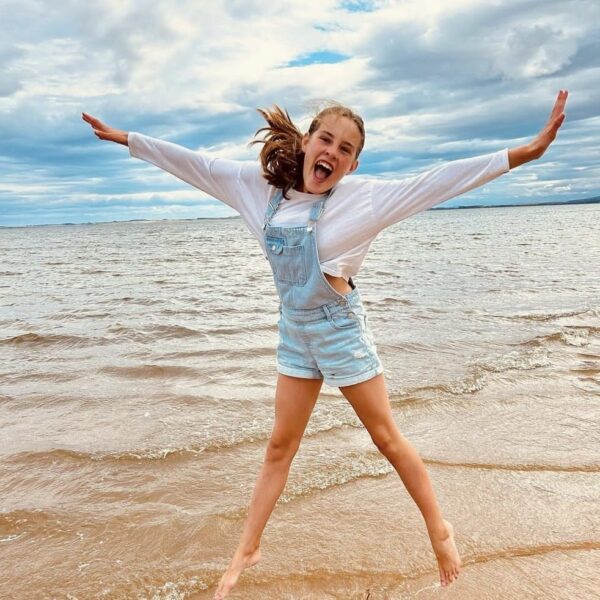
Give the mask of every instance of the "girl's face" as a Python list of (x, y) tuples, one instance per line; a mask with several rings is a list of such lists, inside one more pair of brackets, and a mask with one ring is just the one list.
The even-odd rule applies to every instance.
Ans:
[(356, 154), (361, 142), (361, 135), (357, 126), (349, 117), (332, 114), (324, 116), (318, 129), (311, 134), (304, 134), (301, 148), (305, 152), (302, 187), (297, 191), (315, 194), (324, 194), (336, 185), (346, 174), (354, 171), (358, 166)]

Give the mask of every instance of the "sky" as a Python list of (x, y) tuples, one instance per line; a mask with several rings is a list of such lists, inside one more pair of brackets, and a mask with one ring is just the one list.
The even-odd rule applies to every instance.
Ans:
[(234, 216), (234, 210), (146, 162), (130, 157), (126, 147), (97, 139), (80, 115), (84, 110), (114, 127), (165, 139), (211, 155), (255, 161), (260, 147), (247, 145), (262, 123), (256, 107), (284, 106), (303, 131), (320, 104), (330, 98), (348, 105), (364, 116), (367, 140), (356, 176), (403, 178), (443, 162), (526, 144), (544, 126), (559, 88), (569, 90), (566, 119), (555, 142), (543, 157), (443, 205), (498, 204), (581, 199), (600, 195), (600, 2), (596, 0), (371, 0), (211, 0), (108, 0), (80, 1), (0, 0), (0, 226), (148, 219), (175, 219)]

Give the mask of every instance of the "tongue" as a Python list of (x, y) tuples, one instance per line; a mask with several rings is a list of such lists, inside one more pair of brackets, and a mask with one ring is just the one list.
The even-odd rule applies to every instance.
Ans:
[(319, 181), (323, 181), (328, 177), (329, 173), (330, 172), (320, 166), (316, 166), (315, 169), (315, 176)]

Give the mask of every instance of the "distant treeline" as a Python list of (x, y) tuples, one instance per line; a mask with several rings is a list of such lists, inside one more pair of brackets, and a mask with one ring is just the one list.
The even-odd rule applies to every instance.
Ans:
[(515, 204), (503, 204), (485, 205), (479, 204), (463, 205), (452, 207), (436, 207), (431, 210), (449, 210), (458, 209), (481, 208), (512, 207), (531, 206), (554, 205), (585, 204), (589, 204), (600, 203), (600, 196), (591, 198), (562, 201), (551, 201)]

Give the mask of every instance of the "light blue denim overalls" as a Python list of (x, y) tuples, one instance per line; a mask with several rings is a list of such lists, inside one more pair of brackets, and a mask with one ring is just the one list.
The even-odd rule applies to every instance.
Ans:
[(329, 283), (321, 270), (316, 239), (316, 227), (329, 195), (318, 200), (312, 206), (307, 226), (281, 227), (271, 226), (270, 222), (280, 205), (283, 196), (281, 190), (277, 190), (266, 211), (263, 227), (266, 251), (274, 276), (275, 283), (280, 299), (279, 342), (277, 350), (278, 371), (289, 376), (313, 379), (323, 378), (327, 384), (336, 387), (351, 385), (368, 380), (384, 371), (367, 324), (366, 315), (358, 290), (350, 277), (349, 283), (353, 289), (345, 295), (340, 294)]

